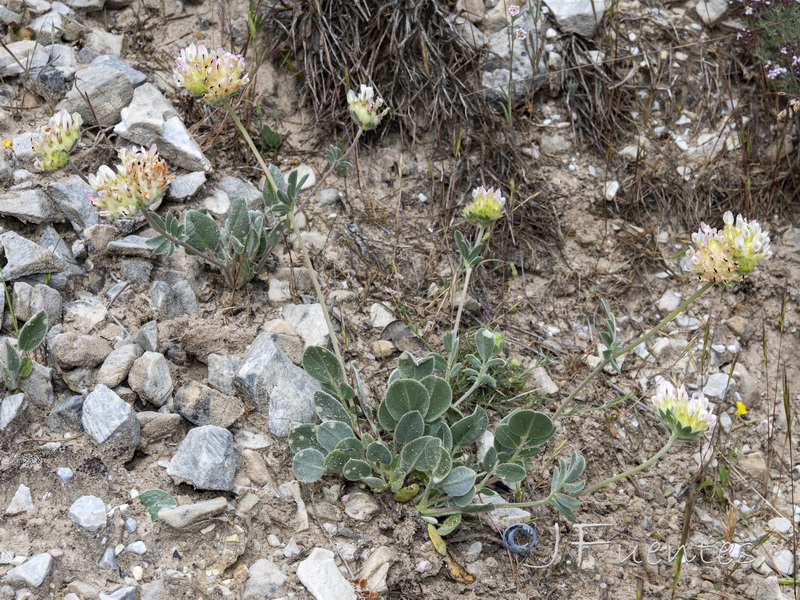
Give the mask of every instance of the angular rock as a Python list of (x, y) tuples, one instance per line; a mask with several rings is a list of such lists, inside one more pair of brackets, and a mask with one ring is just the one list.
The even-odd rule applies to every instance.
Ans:
[(102, 54), (92, 60), (91, 66), (97, 66), (116, 70), (124, 74), (132, 86), (136, 87), (147, 81), (147, 75), (133, 68), (116, 56), (109, 54)]
[(182, 419), (180, 415), (172, 413), (164, 413), (148, 411), (137, 412), (137, 418), (140, 424), (142, 439), (149, 443), (173, 437), (177, 434), (182, 431), (181, 425)]
[(32, 363), (32, 370), (29, 376), (20, 380), (19, 388), (35, 407), (46, 410), (51, 408), (54, 398), (52, 379), (53, 370), (34, 361)]
[(87, 396), (83, 404), (82, 421), (84, 431), (99, 444), (107, 444), (110, 450), (120, 452), (120, 456), (132, 456), (140, 441), (140, 430), (139, 423), (131, 406), (125, 402), (113, 391), (104, 385), (97, 385), (93, 391)]
[(45, 421), (45, 425), (51, 430), (57, 432), (79, 432), (83, 430), (82, 417), (83, 404), (85, 400), (85, 396), (79, 395), (74, 395), (63, 399), (57, 403), (48, 416)]
[(717, 373), (709, 375), (702, 391), (705, 396), (711, 399), (723, 400), (728, 392), (733, 390), (736, 384), (735, 379), (729, 377), (727, 373)]
[(559, 25), (562, 32), (567, 33), (575, 33), (589, 39), (593, 38), (597, 25), (603, 17), (605, 8), (605, 0), (548, 0), (547, 4)]
[(368, 521), (379, 509), (377, 503), (368, 495), (362, 492), (356, 492), (346, 495), (342, 499), (345, 505), (345, 513), (350, 517), (358, 521)]
[(537, 367), (531, 370), (531, 377), (533, 381), (533, 386), (536, 391), (544, 396), (551, 397), (558, 394), (559, 388), (553, 381), (544, 367)]
[(96, 378), (96, 382), (107, 386), (113, 388), (121, 384), (128, 375), (134, 363), (144, 352), (138, 344), (126, 344), (114, 350), (108, 355), (98, 371)]
[(260, 600), (272, 598), (280, 586), (284, 584), (287, 578), (283, 573), (281, 569), (270, 560), (266, 559), (260, 559), (253, 563), (249, 569), (249, 577), (246, 583), (243, 598), (243, 600)]
[(87, 194), (94, 190), (77, 176), (73, 176), (63, 181), (51, 182), (44, 191), (52, 201), (71, 223), (74, 230), (80, 234), (85, 229), (100, 222), (97, 209), (87, 202)]
[(184, 313), (189, 314), (196, 314), (199, 308), (195, 293), (187, 280), (180, 280), (171, 284), (172, 290), (178, 302)]
[(47, 314), (48, 320), (48, 326), (51, 327), (61, 322), (62, 318), (62, 298), (59, 292), (48, 285), (42, 284), (35, 285), (31, 291), (30, 304), (30, 312), (32, 316), (43, 310)]
[(0, 402), (0, 432), (6, 432), (6, 436), (11, 429), (12, 423), (17, 427), (20, 423), (19, 417), (23, 414), (28, 404), (26, 399), (24, 393), (19, 393), (3, 398)]
[(228, 501), (223, 497), (219, 497), (214, 499), (191, 504), (161, 509), (158, 514), (159, 522), (164, 523), (175, 529), (181, 530), (224, 513), (228, 507)]
[(201, 171), (208, 172), (211, 168), (211, 164), (186, 128), (172, 105), (154, 85), (146, 83), (135, 89), (131, 102), (121, 112), (121, 120), (113, 131), (133, 143), (148, 147), (156, 142), (160, 155), (166, 159), (168, 163), (192, 171)]
[(146, 244), (147, 238), (136, 235), (129, 235), (119, 240), (110, 242), (107, 247), (107, 251), (111, 254), (125, 256), (152, 257), (152, 250)]
[(293, 304), (289, 304), (284, 307), (283, 316), (285, 321), (289, 323), (304, 341), (306, 347), (311, 346), (318, 346), (327, 347), (329, 344), (329, 336), (321, 305), (317, 303), (305, 305)]
[[(106, 127), (119, 123), (121, 111), (130, 104), (134, 94), (133, 87), (126, 76), (119, 71), (99, 66), (90, 66), (76, 73), (74, 87), (68, 92), (65, 102), (68, 112), (78, 112), (82, 117), (85, 125), (96, 125), (99, 119), (101, 125)], [(83, 96), (87, 95), (92, 104), (91, 109)]]
[(64, 77), (60, 69), (52, 66), (48, 66), (32, 74), (36, 83), (38, 91), (49, 100), (55, 102), (61, 100), (68, 91), (68, 86)]
[(359, 577), (367, 580), (367, 589), (379, 595), (388, 591), (387, 581), (388, 571), (392, 564), (398, 560), (396, 552), (392, 549), (386, 546), (381, 546), (374, 551), (367, 560), (362, 567)]
[(48, 341), (49, 348), (59, 365), (66, 368), (83, 367), (94, 367), (103, 362), (112, 350), (107, 341), (97, 336), (75, 334), (77, 333), (63, 333), (56, 335)]
[(372, 327), (382, 330), (391, 323), (396, 320), (390, 310), (380, 303), (374, 303), (370, 309), (370, 323)]
[(69, 326), (76, 330), (86, 333), (90, 333), (96, 327), (104, 323), (108, 315), (107, 309), (99, 301), (92, 299), (85, 299), (81, 300), (77, 300), (66, 305), (63, 310), (63, 316), (64, 324)]
[(14, 218), (25, 223), (63, 223), (66, 219), (47, 194), (42, 190), (36, 188), (15, 192), (7, 192), (0, 200), (0, 215)]
[(12, 293), (12, 304), (18, 321), (27, 321), (34, 315), (31, 311), (31, 296), (33, 289), (32, 285), (23, 281), (18, 281), (13, 284)]
[(118, 567), (115, 556), (114, 548), (110, 547), (106, 548), (101, 558), (98, 562), (99, 567), (108, 569), (112, 571), (117, 571)]
[(156, 311), (160, 321), (167, 321), (175, 319), (183, 315), (184, 311), (183, 307), (178, 296), (172, 287), (166, 281), (156, 281), (152, 287), (151, 292), (152, 303)]
[(24, 40), (6, 44), (7, 50), (0, 54), (0, 77), (4, 77), (12, 75), (18, 75), (24, 72), (24, 67), (29, 68), (37, 68), (44, 67), (49, 59), (49, 53), (45, 46), (34, 40)]
[(32, 500), (30, 489), (23, 484), (20, 484), (10, 503), (6, 509), (5, 514), (13, 516), (24, 512), (31, 514), (35, 512), (35, 509)]
[(6, 264), (2, 271), (3, 278), (8, 281), (34, 274), (56, 272), (61, 270), (65, 266), (53, 254), (35, 243), (20, 236), (12, 231), (0, 234), (0, 243), (4, 249)]
[(165, 357), (157, 352), (144, 352), (133, 364), (128, 375), (128, 383), (131, 389), (138, 394), (141, 399), (158, 407), (163, 406), (168, 400), (173, 388), (173, 383), (168, 364)]
[(682, 296), (671, 290), (666, 290), (657, 303), (657, 308), (664, 313), (668, 314), (674, 311), (682, 303)]
[(258, 409), (268, 411), (270, 432), (281, 437), (287, 436), (290, 430), (297, 425), (312, 422), (316, 417), (313, 401), (313, 395), (320, 387), (319, 383), (303, 370), (295, 365), (277, 346), (268, 332), (262, 332), (252, 343), (235, 377), (234, 384)]
[(52, 556), (47, 553), (42, 553), (33, 556), (25, 562), (18, 566), (8, 571), (5, 575), (5, 581), (14, 584), (23, 584), (35, 587), (40, 587), (49, 574), (52, 566)]
[(261, 454), (251, 449), (242, 449), (242, 456), (244, 463), (245, 472), (249, 480), (256, 485), (261, 486), (273, 481), (266, 464), (266, 462)]
[(133, 586), (129, 586), (120, 588), (109, 594), (100, 593), (97, 600), (136, 600), (137, 594), (137, 588)]
[(191, 381), (176, 391), (174, 402), (174, 410), (195, 425), (216, 425), (220, 427), (227, 428), (244, 414), (244, 405), (237, 397), (226, 395), (196, 381)]
[(69, 510), (69, 518), (76, 524), (86, 530), (93, 532), (105, 528), (107, 524), (107, 514), (104, 502), (96, 496), (87, 495), (81, 497), (74, 501)]
[(60, 467), (56, 470), (56, 474), (63, 484), (66, 484), (70, 482), (74, 476), (74, 473), (72, 469), (68, 467)]
[(299, 580), (317, 600), (355, 600), (356, 596), (352, 585), (348, 582), (337, 568), (332, 551), (320, 548), (314, 548), (306, 559), (300, 563), (297, 569), (297, 575)]
[(120, 34), (115, 34), (96, 28), (91, 28), (85, 38), (85, 45), (100, 55), (110, 55), (118, 57), (124, 54), (127, 45), (125, 36)]
[(141, 595), (139, 600), (162, 600), (171, 597), (163, 581), (159, 579), (157, 579), (147, 583), (143, 584), (140, 589)]
[(153, 320), (142, 325), (133, 340), (146, 351), (156, 351), (158, 347), (157, 322)]
[(729, 8), (729, 3), (725, 0), (698, 0), (695, 8), (702, 21), (709, 26), (713, 26), (725, 16)]
[(240, 361), (239, 357), (230, 355), (209, 354), (207, 359), (208, 361), (208, 385), (228, 395), (234, 391), (233, 381), (237, 370), (239, 369)]
[(230, 200), (235, 200), (241, 198), (245, 200), (249, 208), (263, 208), (262, 192), (248, 181), (237, 177), (226, 177), (217, 184), (217, 189), (221, 190), (227, 195)]
[(167, 473), (177, 482), (186, 482), (199, 489), (229, 491), (233, 489), (236, 466), (236, 459), (233, 444), (233, 437), (229, 431), (220, 427), (209, 425), (195, 428), (189, 431), (186, 437), (180, 444), (167, 469)]
[(205, 172), (198, 171), (179, 176), (170, 182), (167, 195), (170, 199), (182, 202), (187, 200), (196, 194), (206, 181)]

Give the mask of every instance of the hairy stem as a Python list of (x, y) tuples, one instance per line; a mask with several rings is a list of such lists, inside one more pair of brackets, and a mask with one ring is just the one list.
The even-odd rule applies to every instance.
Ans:
[(187, 243), (175, 237), (163, 229), (152, 217), (150, 213), (147, 209), (142, 209), (141, 213), (150, 226), (160, 235), (175, 244), (180, 246), (192, 254), (200, 257), (206, 261), (220, 268), (228, 280), (228, 266), (224, 263), (218, 260), (212, 256), (198, 250)]
[(248, 145), (262, 170), (272, 191), (277, 192), (278, 188), (264, 160), (246, 129), (238, 117), (233, 110), (227, 99), (223, 99), (222, 103), (224, 107), (229, 114)]
[[(615, 352), (612, 357), (616, 358), (632, 350), (638, 345), (647, 341), (662, 329), (674, 319), (699, 297), (714, 285), (713, 282), (707, 282), (685, 301), (650, 331), (627, 346)], [(553, 415), (552, 419), (555, 420), (564, 413), (578, 395), (610, 362), (610, 360), (603, 360), (573, 391), (562, 403)]]

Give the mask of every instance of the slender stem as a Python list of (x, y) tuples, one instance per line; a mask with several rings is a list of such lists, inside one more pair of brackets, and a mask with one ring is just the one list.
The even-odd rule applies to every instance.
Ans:
[[(320, 178), (304, 200), (295, 208), (294, 213), (298, 213), (315, 194), (322, 184), (338, 165), (336, 163), (332, 163), (326, 171)], [(356, 147), (359, 140), (363, 132), (363, 129), (359, 128), (352, 142), (343, 155), (338, 159), (341, 161), (348, 157)]]
[(486, 374), (487, 368), (485, 363), (483, 363), (480, 370), (478, 375), (470, 388), (454, 403), (452, 405), (453, 409), (457, 407), (464, 401), (479, 387), (481, 380), (482, 376)]
[(634, 474), (647, 468), (656, 462), (665, 455), (678, 439), (676, 435), (672, 435), (667, 442), (658, 452), (645, 462), (623, 473), (607, 479), (574, 495), (577, 497), (583, 496), (595, 492), (604, 487)]
[[(645, 342), (661, 330), (689, 306), (693, 302), (714, 285), (713, 282), (707, 282), (685, 301), (650, 331), (627, 346), (615, 352), (612, 357), (616, 358), (632, 350), (640, 344)], [(610, 360), (603, 360), (573, 391), (560, 406), (551, 418), (554, 420), (563, 414), (581, 391), (610, 363)]]
[(80, 177), (80, 179), (88, 185), (90, 185), (88, 178), (76, 167), (70, 158), (68, 158), (68, 165), (72, 171)]
[(227, 273), (228, 267), (224, 263), (209, 255), (200, 251), (183, 241), (170, 234), (161, 227), (158, 224), (152, 217), (147, 209), (143, 208), (140, 212), (151, 227), (160, 235), (164, 237), (173, 243), (180, 246), (189, 252), (202, 258), (206, 261), (220, 268), (228, 279)]
[(223, 99), (222, 103), (247, 143), (263, 172), (271, 188), (274, 192), (278, 190), (278, 188), (264, 160), (246, 129), (238, 117), (233, 110), (227, 99)]
[[(461, 318), (468, 293), (468, 289), (471, 277), (474, 268), (470, 266), (466, 270), (465, 277), (455, 321), (453, 329), (453, 337), (454, 341), (458, 339), (458, 334)], [(452, 368), (456, 358), (457, 352), (451, 352), (448, 358), (446, 377), (449, 382)], [(476, 246), (480, 243), (483, 237), (485, 229), (483, 226), (480, 226), (476, 237)]]
[(316, 295), (321, 307), (323, 315), (329, 334), (333, 350), (341, 366), (343, 372), (346, 372), (344, 361), (339, 347), (336, 332), (333, 327), (332, 323), (321, 288), (317, 274), (312, 264), (307, 248), (300, 232), (296, 226), (294, 215), (290, 212), (286, 217), (289, 223), (291, 230), (295, 233), (305, 264), (307, 270), (311, 279)]

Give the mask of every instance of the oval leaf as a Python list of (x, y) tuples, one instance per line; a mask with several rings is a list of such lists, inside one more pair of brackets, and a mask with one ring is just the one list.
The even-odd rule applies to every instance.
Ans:
[(18, 344), (20, 351), (25, 352), (31, 352), (37, 348), (42, 342), (46, 336), (48, 325), (47, 314), (42, 310), (27, 321), (20, 331), (19, 335)]
[(501, 448), (511, 449), (515, 449), (522, 445), (522, 440), (511, 432), (509, 425), (501, 422), (501, 424), (497, 426), (494, 433), (495, 437), (495, 446), (499, 452)]
[(250, 232), (250, 220), (245, 200), (242, 198), (236, 198), (231, 203), (225, 218), (225, 227), (228, 233), (234, 240), (238, 241), (241, 248), (238, 252), (241, 252)]
[(401, 460), (400, 464), (404, 472), (408, 473), (415, 469), (424, 472), (430, 471), (433, 467), (437, 458), (436, 448), (441, 446), (441, 441), (437, 438), (430, 436), (423, 436), (405, 445), (401, 454)]
[(346, 439), (355, 437), (352, 428), (346, 423), (339, 421), (327, 421), (318, 426), (316, 433), (317, 442), (327, 451), (333, 450), (339, 442)]
[(221, 235), (219, 227), (215, 221), (206, 214), (195, 210), (187, 212), (185, 220), (185, 233), (187, 243), (202, 252), (208, 249), (216, 249), (219, 243)]
[(316, 448), (323, 451), (317, 440), (316, 435), (317, 425), (307, 424), (303, 424), (296, 427), (289, 432), (288, 441), (291, 450), (295, 453), (307, 448)]
[(511, 432), (531, 445), (538, 445), (543, 443), (552, 437), (556, 430), (555, 426), (547, 415), (533, 410), (518, 410), (509, 417), (508, 424)]
[(306, 372), (319, 382), (330, 384), (336, 384), (343, 381), (344, 376), (340, 365), (335, 355), (326, 349), (318, 346), (310, 346), (305, 351), (303, 355), (303, 367)]
[(488, 415), (482, 407), (477, 406), (472, 414), (460, 420), (453, 425), (451, 429), (454, 448), (466, 446), (475, 442), (481, 437), (488, 427)]
[(506, 483), (517, 483), (523, 480), (526, 475), (526, 470), (519, 465), (512, 463), (504, 463), (497, 466), (495, 474), (499, 477)]
[(393, 418), (388, 409), (385, 398), (379, 405), (378, 414), (378, 420), (381, 427), (391, 432), (395, 430), (398, 420)]
[(424, 431), (424, 421), (421, 413), (415, 410), (407, 413), (400, 419), (395, 430), (395, 440), (400, 444), (406, 444), (422, 436)]
[(498, 452), (494, 447), (490, 447), (486, 453), (482, 462), (484, 471), (490, 474), (494, 472), (494, 470), (498, 463)]
[(369, 477), (372, 473), (371, 466), (366, 461), (358, 459), (351, 459), (344, 465), (343, 474), (346, 479), (350, 481), (357, 481), (361, 479)]
[(451, 515), (446, 519), (442, 525), (438, 527), (437, 531), (440, 536), (445, 536), (453, 532), (458, 526), (462, 520), (462, 516), (460, 512), (455, 514)]
[(451, 431), (446, 422), (441, 420), (435, 423), (434, 423), (429, 426), (429, 434), (440, 439), (444, 448), (449, 452), (452, 451), (453, 445), (453, 440)]
[(427, 389), (429, 396), (429, 405), (427, 413), (424, 417), (424, 420), (429, 423), (434, 421), (445, 414), (449, 408), (452, 402), (452, 391), (449, 384), (443, 378), (431, 375), (424, 378), (419, 382)]
[(451, 471), (452, 467), (452, 459), (449, 451), (440, 445), (436, 450), (436, 454), (435, 463), (429, 471), (429, 475), (434, 483), (439, 483), (447, 477)]
[(449, 495), (456, 497), (463, 496), (468, 493), (470, 489), (474, 487), (476, 476), (475, 471), (469, 467), (461, 466), (454, 467), (447, 477), (443, 481), (441, 485), (442, 490)]
[(390, 384), (386, 392), (384, 400), (389, 413), (398, 422), (406, 413), (417, 410), (423, 415), (427, 414), (429, 403), (428, 393), (425, 387), (420, 383), (411, 379), (399, 379)]
[(314, 395), (314, 403), (316, 411), (319, 417), (323, 422), (328, 421), (339, 421), (351, 424), (352, 420), (351, 416), (339, 400), (324, 391), (318, 390)]
[(312, 483), (317, 481), (325, 474), (325, 458), (322, 452), (314, 448), (307, 448), (300, 451), (295, 455), (293, 463), (293, 471), (297, 480), (304, 483)]
[(158, 513), (163, 508), (171, 508), (177, 506), (177, 500), (167, 492), (159, 489), (151, 489), (139, 494), (138, 498), (146, 508), (153, 522), (158, 521)]
[(357, 438), (347, 438), (338, 443), (334, 449), (325, 457), (326, 472), (341, 474), (345, 465), (349, 460), (354, 458), (359, 459), (363, 457), (364, 451), (364, 446)]
[(386, 465), (390, 465), (393, 458), (392, 454), (387, 445), (384, 442), (376, 441), (369, 444), (366, 449), (366, 455), (369, 460), (378, 463)]

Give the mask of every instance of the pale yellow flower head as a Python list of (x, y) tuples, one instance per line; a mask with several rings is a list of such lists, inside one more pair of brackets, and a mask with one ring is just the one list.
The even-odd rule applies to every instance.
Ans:
[(465, 219), (475, 226), (480, 226), (487, 227), (503, 216), (505, 200), (502, 196), (499, 187), (496, 191), (493, 187), (487, 189), (482, 186), (472, 191), (472, 201), (464, 208), (463, 215)]
[(100, 214), (104, 216), (129, 216), (148, 206), (163, 195), (167, 185), (174, 175), (167, 175), (166, 162), (158, 156), (156, 146), (154, 145), (148, 150), (144, 148), (134, 149), (123, 148), (119, 150), (119, 157), (122, 162), (115, 171), (105, 165), (101, 166), (96, 175), (89, 175), (89, 183), (97, 192), (90, 198), (93, 205), (101, 209)]
[(661, 385), (651, 400), (663, 425), (672, 435), (676, 435), (681, 441), (697, 441), (707, 429), (712, 428), (716, 422), (716, 417), (709, 408), (708, 400), (700, 393), (694, 393), (690, 399), (683, 385), (676, 390), (671, 384), (666, 383)]
[(218, 103), (232, 95), (249, 82), (249, 78), (245, 70), (245, 62), (243, 56), (230, 53), (221, 48), (214, 50), (209, 50), (203, 45), (196, 46), (193, 42), (189, 47), (181, 51), (181, 55), (176, 60), (176, 66), (173, 71), (177, 84), (196, 95), (201, 95), (207, 103)]
[(756, 265), (760, 261), (771, 257), (770, 241), (768, 233), (762, 231), (759, 223), (754, 220), (748, 221), (739, 214), (734, 221), (733, 212), (727, 211), (723, 216), (724, 227), (721, 231), (702, 223), (700, 230), (692, 235), (693, 249), (689, 251), (690, 261), (686, 269), (697, 274), (702, 281), (710, 281), (722, 286), (741, 281)]
[(68, 165), (69, 155), (80, 137), (80, 128), (82, 124), (82, 117), (78, 112), (70, 114), (63, 109), (51, 117), (48, 124), (40, 129), (41, 140), (35, 139), (31, 143), (33, 152), (39, 157), (34, 164), (37, 168), (52, 171), (60, 170)]
[(742, 402), (737, 400), (736, 405), (736, 415), (740, 415), (739, 416), (747, 414), (747, 410), (746, 405)]
[(375, 95), (373, 88), (362, 84), (357, 95), (352, 89), (347, 92), (347, 99), (351, 116), (361, 129), (366, 130), (370, 130), (374, 129), (379, 125), (382, 118), (389, 112), (388, 108), (381, 112), (380, 108), (383, 104), (383, 100)]

